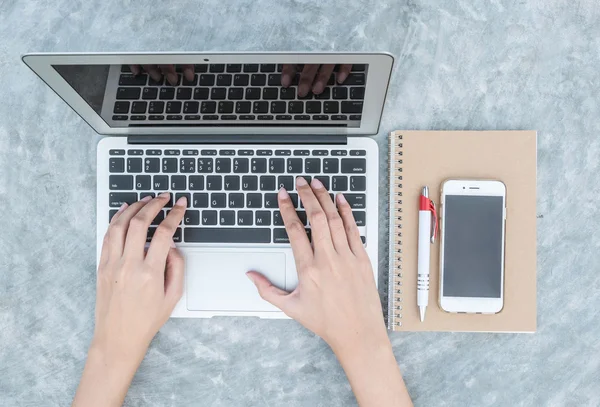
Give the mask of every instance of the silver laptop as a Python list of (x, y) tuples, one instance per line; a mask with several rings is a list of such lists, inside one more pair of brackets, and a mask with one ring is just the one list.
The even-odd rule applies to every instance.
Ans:
[[(293, 255), (277, 205), (277, 192), (280, 187), (288, 189), (310, 238), (310, 224), (295, 189), (295, 177), (319, 178), (330, 191), (331, 195), (342, 192), (350, 203), (377, 280), (378, 248), (378, 147), (372, 138), (378, 131), (393, 62), (389, 53), (135, 53), (95, 54), (27, 54), (22, 60), (98, 133), (105, 136), (97, 146), (97, 257), (111, 217), (124, 202), (132, 203), (146, 196), (168, 191), (173, 195), (170, 205), (182, 195), (188, 198), (189, 208), (173, 239), (186, 258), (185, 293), (171, 316), (178, 317), (255, 316), (266, 318), (284, 318), (282, 312), (260, 298), (254, 286), (244, 274), (250, 269), (261, 272), (280, 288), (292, 291), (298, 282)], [(146, 239), (151, 240), (156, 227), (169, 211), (168, 206), (154, 221)]]

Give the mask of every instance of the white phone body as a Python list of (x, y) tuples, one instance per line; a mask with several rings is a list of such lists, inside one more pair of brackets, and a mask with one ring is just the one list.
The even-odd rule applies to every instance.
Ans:
[(504, 262), (506, 207), (506, 185), (499, 180), (457, 180), (446, 180), (442, 186), (440, 208), (440, 287), (439, 298), (440, 306), (444, 311), (454, 313), (480, 313), (491, 314), (500, 312), (504, 304)]

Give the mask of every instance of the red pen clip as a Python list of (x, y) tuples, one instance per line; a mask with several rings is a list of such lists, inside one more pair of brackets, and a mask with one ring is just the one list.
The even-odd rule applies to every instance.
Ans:
[(419, 207), (420, 211), (430, 211), (432, 215), (430, 238), (431, 243), (433, 244), (437, 236), (438, 222), (437, 213), (435, 204), (428, 196), (428, 187), (424, 187), (422, 193), (420, 197), (420, 203)]

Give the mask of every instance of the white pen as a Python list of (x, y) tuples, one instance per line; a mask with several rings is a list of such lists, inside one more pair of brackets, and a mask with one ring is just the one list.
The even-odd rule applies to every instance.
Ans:
[(430, 258), (431, 244), (433, 244), (436, 235), (437, 225), (437, 216), (434, 203), (429, 199), (427, 186), (424, 186), (419, 201), (418, 241), (418, 253), (417, 304), (419, 308), (421, 322), (424, 322), (426, 308), (428, 304), (429, 288)]

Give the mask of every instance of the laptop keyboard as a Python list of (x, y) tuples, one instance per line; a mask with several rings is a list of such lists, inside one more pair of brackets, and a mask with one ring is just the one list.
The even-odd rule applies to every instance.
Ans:
[(165, 217), (176, 200), (183, 196), (187, 197), (188, 207), (181, 225), (174, 235), (174, 242), (197, 243), (219, 243), (286, 244), (289, 240), (278, 208), (277, 193), (281, 187), (286, 187), (310, 238), (310, 227), (306, 213), (295, 189), (295, 178), (302, 175), (309, 183), (313, 177), (319, 179), (330, 192), (332, 201), (335, 193), (342, 192), (353, 209), (353, 214), (365, 244), (366, 208), (366, 151), (355, 149), (192, 149), (114, 149), (109, 151), (109, 221), (123, 203), (131, 204), (147, 196), (154, 196), (166, 191), (171, 192), (171, 200), (153, 221), (146, 238), (150, 241), (158, 225)]
[(155, 81), (145, 73), (134, 76), (128, 66), (122, 65), (113, 111), (112, 119), (116, 121), (183, 121), (214, 120), (230, 122), (238, 120), (283, 122), (288, 121), (346, 121), (361, 120), (366, 81), (366, 65), (355, 64), (343, 84), (337, 84), (335, 71), (329, 79), (328, 85), (321, 94), (315, 95), (311, 93), (303, 97), (298, 96), (297, 89), (301, 73), (296, 73), (291, 86), (286, 88), (281, 85), (282, 64), (205, 64), (195, 66), (195, 73), (193, 81), (187, 81), (179, 71), (177, 86), (172, 86), (164, 77), (159, 81)]

